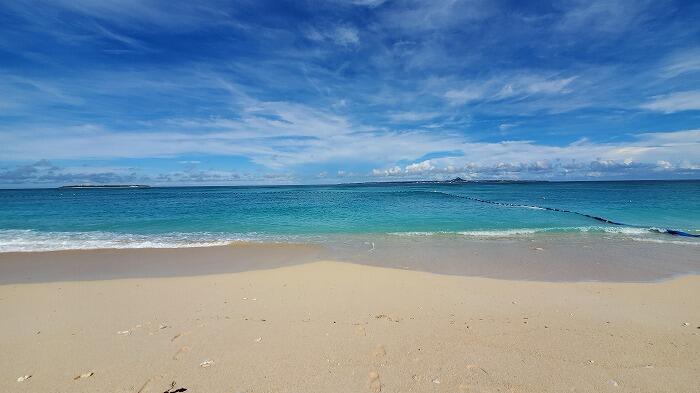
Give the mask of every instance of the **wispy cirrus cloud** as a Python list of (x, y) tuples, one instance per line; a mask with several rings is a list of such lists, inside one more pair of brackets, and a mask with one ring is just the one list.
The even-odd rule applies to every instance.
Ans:
[(578, 33), (582, 32), (593, 33), (620, 33), (628, 29), (633, 25), (644, 23), (646, 19), (653, 16), (649, 13), (652, 2), (645, 0), (622, 0), (618, 1), (596, 0), (574, 0), (561, 3), (564, 9), (563, 15), (557, 24), (558, 28), (565, 31)]
[(664, 62), (662, 69), (664, 76), (669, 77), (675, 77), (687, 74), (700, 72), (700, 47), (694, 47), (692, 48), (684, 49), (678, 52), (671, 54)]
[(671, 113), (683, 111), (696, 110), (700, 110), (700, 90), (694, 90), (692, 91), (682, 91), (653, 97), (650, 101), (641, 105), (641, 107), (645, 109), (667, 113)]
[(449, 89), (444, 93), (444, 97), (451, 105), (461, 105), (477, 101), (496, 101), (512, 99), (516, 100), (533, 96), (542, 95), (549, 95), (566, 94), (572, 92), (571, 84), (578, 76), (572, 76), (564, 78), (556, 77), (549, 77), (533, 74), (528, 74), (512, 75), (504, 74), (496, 76), (484, 81), (473, 81), (467, 82), (466, 86), (460, 89)]

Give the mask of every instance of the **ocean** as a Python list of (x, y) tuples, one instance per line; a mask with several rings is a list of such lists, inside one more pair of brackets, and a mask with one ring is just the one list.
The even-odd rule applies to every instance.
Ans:
[(160, 248), (220, 245), (235, 241), (286, 242), (320, 242), (359, 238), (365, 243), (375, 238), (420, 238), (497, 240), (581, 235), (695, 246), (700, 245), (698, 238), (672, 235), (665, 231), (671, 229), (693, 235), (700, 234), (700, 181), (627, 181), (620, 182), (465, 183), (455, 184), (417, 183), (381, 183), (349, 185), (216, 187), (158, 187), (139, 189), (38, 189), (0, 190), (0, 252), (106, 248)]

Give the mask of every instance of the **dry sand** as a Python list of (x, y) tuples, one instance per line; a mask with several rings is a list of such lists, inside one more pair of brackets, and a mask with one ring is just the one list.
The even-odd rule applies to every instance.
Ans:
[[(688, 276), (660, 283), (549, 283), (452, 276), (327, 261), (315, 261), (261, 270), (195, 276), (153, 277), (145, 267), (145, 278), (118, 278), (107, 280), (84, 280), (77, 270), (73, 281), (51, 281), (39, 271), (30, 274), (45, 282), (0, 284), (0, 392), (160, 392), (360, 392), (699, 392), (700, 384), (700, 276)], [(119, 255), (140, 255), (144, 267), (151, 261), (173, 264), (172, 259), (184, 258), (190, 263), (222, 250), (200, 249), (175, 252), (171, 250), (133, 250), (124, 254), (100, 251), (32, 254), (35, 269), (54, 263), (48, 271), (55, 272), (64, 258), (95, 263), (109, 255), (118, 263)], [(242, 263), (252, 255), (235, 248), (229, 249), (230, 263)], [(0, 255), (0, 271), (10, 271), (17, 257)]]

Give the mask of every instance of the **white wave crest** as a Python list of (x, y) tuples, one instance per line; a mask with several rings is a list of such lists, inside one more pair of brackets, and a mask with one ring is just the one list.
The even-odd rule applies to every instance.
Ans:
[(478, 237), (508, 237), (522, 235), (529, 235), (534, 234), (540, 232), (547, 232), (547, 229), (538, 229), (522, 228), (520, 229), (496, 230), (468, 231), (455, 232), (460, 235)]
[[(310, 235), (277, 235), (257, 233), (234, 234), (230, 233), (175, 233), (153, 234), (131, 234), (104, 232), (46, 232), (31, 230), (0, 230), (0, 253), (91, 249), (163, 248), (186, 248), (220, 246), (239, 241), (248, 242), (324, 242), (337, 236), (344, 237), (344, 234)], [(494, 230), (450, 231), (412, 231), (386, 233), (390, 236), (409, 237), (430, 237), (437, 236), (448, 237), (453, 236), (478, 239), (498, 239), (525, 238), (540, 235), (552, 235), (581, 233), (602, 234), (609, 236), (618, 236), (629, 240), (697, 246), (700, 242), (693, 239), (683, 239), (656, 232), (651, 229), (613, 226), (586, 226), (580, 227), (545, 228), (518, 228)]]
[(614, 234), (622, 235), (629, 238), (636, 236), (669, 236), (664, 234), (662, 230), (651, 228), (644, 228), (621, 226), (583, 226), (579, 227), (564, 227), (542, 228), (520, 228), (493, 230), (448, 231), (398, 232), (389, 233), (389, 235), (395, 236), (414, 237), (421, 237), (447, 235), (459, 235), (468, 237), (485, 238), (501, 238), (527, 236), (537, 234), (595, 233)]
[(654, 238), (634, 237), (630, 239), (634, 240), (632, 241), (647, 242), (665, 244), (672, 244), (690, 246), (700, 246), (700, 241), (696, 241), (688, 240), (690, 241), (676, 240), (671, 240)]
[(86, 249), (155, 248), (182, 248), (219, 246), (229, 244), (236, 241), (256, 241), (255, 236), (243, 236), (227, 234), (201, 233), (176, 233), (143, 235), (139, 234), (126, 234), (103, 232), (44, 232), (29, 230), (0, 230), (0, 252), (24, 252)]

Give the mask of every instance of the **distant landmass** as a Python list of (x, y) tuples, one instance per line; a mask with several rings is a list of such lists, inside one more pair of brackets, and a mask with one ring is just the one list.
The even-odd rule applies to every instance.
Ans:
[(104, 189), (102, 188), (110, 189), (121, 188), (130, 189), (134, 189), (151, 188), (147, 185), (117, 184), (109, 184), (107, 185), (67, 185), (59, 187), (59, 189), (81, 189), (85, 188), (96, 189)]
[(506, 184), (529, 183), (548, 183), (548, 181), (538, 180), (472, 180), (464, 179), (459, 177), (447, 180), (419, 180), (397, 181), (380, 181), (374, 182), (352, 183), (348, 184), (444, 184), (467, 183), (494, 184)]
[(504, 179), (496, 180), (470, 180), (464, 179), (458, 177), (449, 180), (433, 181), (421, 181), (427, 183), (544, 183), (549, 182), (544, 180), (508, 180)]

